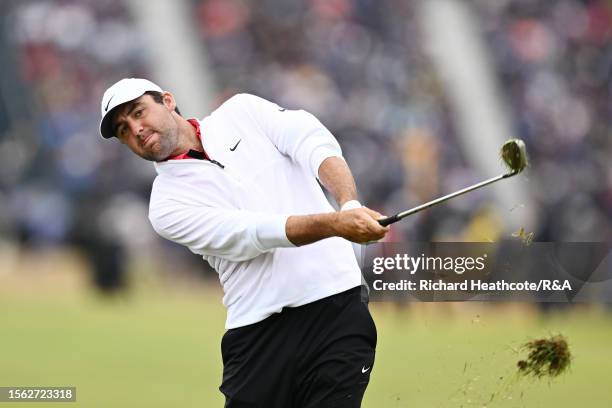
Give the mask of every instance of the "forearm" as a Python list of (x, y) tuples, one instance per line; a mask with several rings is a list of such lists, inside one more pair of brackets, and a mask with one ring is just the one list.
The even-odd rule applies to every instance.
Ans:
[(299, 246), (308, 244), (337, 235), (334, 229), (336, 213), (323, 213), (321, 214), (290, 216), (287, 220), (285, 228), (287, 237), (294, 245)]
[(337, 203), (340, 207), (349, 200), (357, 200), (357, 192), (355, 182), (349, 167), (345, 161), (340, 157), (327, 157), (321, 164), (318, 171), (319, 179), (321, 183), (333, 196)]
[(308, 215), (290, 216), (285, 223), (285, 231), (287, 239), (296, 246), (306, 245), (327, 238), (336, 236), (341, 237), (353, 242), (364, 243), (381, 239), (389, 231), (389, 227), (382, 227), (377, 220), (383, 217), (382, 215), (365, 207), (340, 212), (326, 213)]

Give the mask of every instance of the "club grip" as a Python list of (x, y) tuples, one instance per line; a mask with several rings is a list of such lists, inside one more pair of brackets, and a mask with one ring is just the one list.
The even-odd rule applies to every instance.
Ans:
[(378, 220), (378, 221), (381, 226), (387, 226), (391, 224), (400, 220), (400, 219), (397, 214), (383, 219)]

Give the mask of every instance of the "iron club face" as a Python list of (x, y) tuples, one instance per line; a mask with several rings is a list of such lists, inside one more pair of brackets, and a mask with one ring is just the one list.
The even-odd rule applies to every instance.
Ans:
[(514, 173), (518, 173), (524, 170), (524, 168), (528, 165), (528, 161), (525, 144), (521, 139), (510, 139), (503, 144), (501, 151), (501, 157), (504, 162), (509, 169)]

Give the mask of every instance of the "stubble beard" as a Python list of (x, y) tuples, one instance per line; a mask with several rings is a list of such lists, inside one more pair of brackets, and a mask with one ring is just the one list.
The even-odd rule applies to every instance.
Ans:
[(158, 135), (158, 139), (151, 147), (149, 151), (143, 152), (142, 157), (147, 160), (159, 162), (167, 159), (172, 153), (175, 150), (178, 138), (174, 133), (170, 132), (166, 132), (156, 131)]

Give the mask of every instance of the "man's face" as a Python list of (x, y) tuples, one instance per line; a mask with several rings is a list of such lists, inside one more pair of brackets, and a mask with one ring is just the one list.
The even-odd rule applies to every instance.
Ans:
[(121, 142), (125, 144), (137, 155), (147, 160), (154, 161), (160, 161), (169, 157), (177, 147), (178, 141), (178, 126), (173, 115), (175, 104), (174, 99), (170, 93), (163, 92), (163, 104), (157, 103), (152, 96), (146, 94), (137, 99), (119, 106), (112, 120), (112, 126), (115, 135)]

